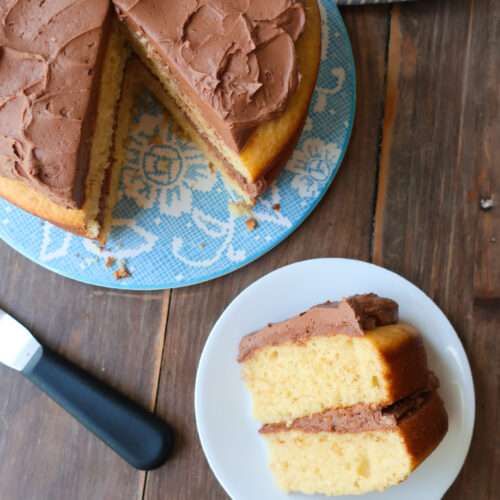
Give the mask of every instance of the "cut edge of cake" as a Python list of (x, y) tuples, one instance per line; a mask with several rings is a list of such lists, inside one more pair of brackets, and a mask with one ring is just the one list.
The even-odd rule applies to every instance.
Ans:
[(138, 84), (134, 70), (135, 67), (134, 62), (135, 58), (127, 48), (127, 58), (124, 64), (123, 75), (120, 95), (117, 105), (116, 116), (112, 149), (112, 163), (111, 168), (107, 171), (111, 174), (105, 180), (106, 184), (102, 187), (108, 192), (102, 197), (101, 218), (99, 240), (102, 244), (107, 239), (111, 230), (113, 222), (113, 212), (118, 196), (119, 183), (123, 167), (126, 158), (128, 142), (128, 137), (130, 129), (135, 97), (138, 91)]

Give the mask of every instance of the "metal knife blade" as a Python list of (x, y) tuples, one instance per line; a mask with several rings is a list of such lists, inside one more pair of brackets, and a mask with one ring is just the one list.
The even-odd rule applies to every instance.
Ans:
[(0, 309), (0, 362), (18, 371), (23, 371), (30, 362), (36, 362), (42, 355), (43, 349), (40, 344), (25, 327), (6, 312)]

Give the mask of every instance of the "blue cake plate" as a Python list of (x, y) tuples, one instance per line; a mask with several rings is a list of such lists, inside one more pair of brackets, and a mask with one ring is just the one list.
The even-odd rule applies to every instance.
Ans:
[[(114, 225), (106, 246), (101, 248), (97, 243), (69, 233), (37, 218), (0, 199), (0, 237), (9, 245), (31, 260), (56, 273), (82, 282), (106, 287), (137, 290), (165, 289), (195, 284), (221, 276), (242, 267), (266, 253), (295, 230), (313, 210), (331, 184), (346, 149), (353, 121), (355, 104), (355, 73), (350, 42), (338, 9), (332, 0), (321, 0), (320, 5), (322, 20), (322, 47), (320, 71), (303, 134), (293, 154), (273, 185), (265, 193), (252, 211), (259, 227), (250, 232), (246, 226), (246, 217), (233, 217), (228, 204), (237, 197), (224, 186), (219, 175), (211, 172), (199, 150), (173, 132), (172, 125), (165, 122), (163, 109), (148, 92), (137, 95), (126, 160), (121, 175), (118, 199), (114, 212)], [(130, 271), (131, 277), (118, 280), (112, 275), (122, 261)], [(113, 266), (105, 267), (108, 257), (116, 259)]]

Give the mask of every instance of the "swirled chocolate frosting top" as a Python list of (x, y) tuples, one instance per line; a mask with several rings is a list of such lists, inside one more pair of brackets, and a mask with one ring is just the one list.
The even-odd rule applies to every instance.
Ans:
[(278, 116), (285, 110), (288, 100), (298, 86), (299, 76), (295, 43), (304, 30), (306, 21), (306, 10), (302, 0), (113, 0), (119, 15), (138, 36), (146, 38), (182, 91), (197, 105), (209, 126), (215, 128), (228, 147), (237, 152), (243, 151), (252, 132), (257, 126)]
[(109, 11), (109, 0), (1, 0), (0, 8), (0, 176), (21, 180), (59, 204), (71, 208), (79, 208), (83, 202), (85, 177), (87, 172), (90, 142), (95, 114), (96, 95), (102, 47), (107, 30), (106, 25)]
[(314, 306), (307, 311), (279, 323), (269, 323), (265, 328), (245, 336), (241, 340), (239, 346), (238, 361), (242, 362), (251, 357), (259, 349), (271, 345), (276, 346), (290, 340), (299, 343), (313, 336), (324, 336), (340, 334), (352, 336), (363, 336), (365, 330), (369, 330), (398, 322), (398, 304), (391, 299), (380, 297), (373, 293), (354, 295), (343, 299), (339, 302), (328, 302)]

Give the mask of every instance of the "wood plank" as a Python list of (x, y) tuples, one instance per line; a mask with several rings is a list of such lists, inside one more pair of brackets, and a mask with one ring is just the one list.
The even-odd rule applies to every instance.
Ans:
[[(58, 276), (32, 263), (0, 242), (0, 306), (18, 318), (43, 342), (98, 377), (150, 409), (154, 408), (169, 298), (169, 291), (143, 294), (103, 289), (81, 284)], [(145, 473), (134, 470), (21, 375), (0, 365), (0, 472), (1, 498), (11, 500), (35, 499), (40, 500), (87, 500), (93, 498), (129, 499), (142, 497)]]
[(173, 459), (159, 470), (148, 473), (145, 499), (163, 498), (167, 493), (170, 500), (192, 498), (214, 499), (228, 498), (210, 471), (200, 448), (194, 419), (193, 396), (196, 369), (203, 345), (215, 321), (229, 303), (241, 290), (260, 277), (278, 267), (307, 258), (338, 255), (368, 260), (370, 255), (370, 239), (372, 223), (380, 124), (383, 108), (386, 39), (388, 26), (388, 7), (374, 8), (369, 7), (343, 11), (352, 42), (357, 69), (358, 100), (356, 120), (348, 152), (334, 184), (309, 219), (290, 237), (267, 255), (243, 269), (208, 283), (173, 291), (169, 316), (158, 400), (157, 412), (173, 424), (179, 437)]
[(500, 475), (498, 424), (498, 393), (500, 339), (498, 335), (500, 286), (499, 245), (491, 239), (500, 240), (499, 207), (485, 213), (480, 209), (479, 198), (500, 192), (498, 164), (500, 138), (498, 117), (499, 105), (499, 12), (495, 1), (442, 0), (438, 2), (418, 2), (394, 7), (391, 26), (384, 133), (382, 147), (374, 248), (375, 262), (402, 274), (430, 295), (449, 317), (463, 343), (471, 363), (475, 383), (477, 407), (476, 424), (471, 449), (462, 472), (445, 497), (451, 499), (489, 499), (495, 496)]

